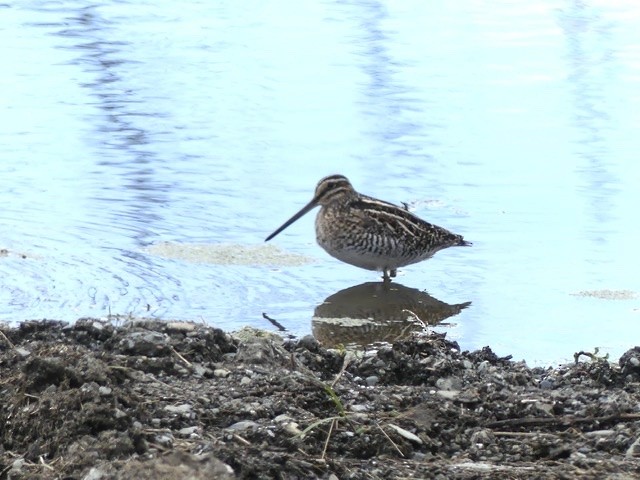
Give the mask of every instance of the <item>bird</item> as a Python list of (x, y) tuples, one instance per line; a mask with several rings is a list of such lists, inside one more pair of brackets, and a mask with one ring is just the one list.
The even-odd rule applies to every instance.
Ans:
[(348, 178), (337, 173), (323, 178), (318, 182), (312, 200), (264, 240), (269, 241), (314, 208), (320, 206), (315, 225), (317, 243), (331, 256), (348, 264), (368, 270), (383, 272), (383, 281), (388, 282), (396, 276), (398, 268), (426, 260), (442, 249), (454, 246), (471, 246), (472, 243), (442, 227), (429, 223), (402, 207), (361, 194), (354, 189)]

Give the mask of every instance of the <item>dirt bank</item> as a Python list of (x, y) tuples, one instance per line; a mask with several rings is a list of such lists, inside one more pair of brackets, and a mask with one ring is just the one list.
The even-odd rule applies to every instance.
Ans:
[(638, 478), (640, 474), (640, 349), (629, 350), (617, 365), (601, 358), (581, 356), (577, 364), (557, 369), (528, 368), (525, 364), (498, 358), (488, 349), (461, 353), (457, 345), (438, 335), (424, 336), (356, 355), (343, 351), (322, 349), (311, 337), (287, 342), (264, 332), (244, 331), (236, 337), (203, 325), (175, 322), (137, 322), (118, 326), (86, 318), (71, 326), (55, 322), (26, 322), (16, 328), (3, 327), (0, 337), (1, 412), (0, 479), (168, 479), (281, 478), (285, 479), (470, 478)]

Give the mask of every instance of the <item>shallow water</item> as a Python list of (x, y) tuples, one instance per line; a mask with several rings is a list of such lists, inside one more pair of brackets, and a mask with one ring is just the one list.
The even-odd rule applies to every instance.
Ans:
[(315, 309), (335, 293), (379, 279), (377, 274), (336, 262), (314, 243), (313, 214), (303, 218), (264, 247), (263, 239), (309, 200), (317, 181), (326, 174), (345, 173), (359, 191), (394, 203), (407, 202), (416, 214), (465, 236), (474, 247), (441, 251), (432, 260), (400, 270), (396, 283), (449, 305), (472, 303), (441, 326), (466, 349), (491, 345), (497, 353), (538, 363), (564, 362), (574, 351), (600, 349), (617, 356), (640, 339), (638, 240), (640, 89), (640, 6), (633, 2), (401, 2), (290, 2), (274, 4), (235, 2), (184, 2), (179, 10), (171, 2), (125, 2), (89, 6), (79, 1), (11, 2), (0, 5), (0, 56), (3, 60), (0, 110), (1, 246), (9, 251), (0, 257), (0, 319), (57, 318), (69, 320), (88, 315), (126, 314), (205, 321), (229, 330), (246, 324), (273, 329), (263, 312), (297, 334), (311, 333)]

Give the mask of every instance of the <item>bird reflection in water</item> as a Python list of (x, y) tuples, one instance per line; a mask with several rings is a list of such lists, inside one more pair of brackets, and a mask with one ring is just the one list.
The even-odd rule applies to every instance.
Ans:
[(471, 302), (451, 305), (436, 299), (425, 292), (396, 283), (368, 282), (339, 291), (330, 296), (315, 309), (312, 324), (313, 335), (324, 347), (329, 348), (341, 345), (356, 348), (383, 342), (391, 343), (406, 338), (413, 332), (422, 332), (427, 325), (436, 325), (448, 318), (456, 315), (469, 306)]

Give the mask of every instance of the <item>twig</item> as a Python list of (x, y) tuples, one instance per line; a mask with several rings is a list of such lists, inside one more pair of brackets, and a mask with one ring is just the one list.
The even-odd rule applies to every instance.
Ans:
[(601, 423), (619, 422), (636, 421), (640, 420), (640, 414), (623, 414), (614, 414), (605, 416), (581, 418), (572, 417), (550, 418), (518, 418), (502, 420), (491, 422), (486, 425), (487, 428), (514, 427), (548, 426), (565, 427), (582, 424)]
[(576, 366), (579, 362), (580, 356), (585, 356), (589, 358), (593, 362), (604, 361), (608, 360), (609, 355), (607, 354), (601, 357), (598, 356), (599, 350), (597, 346), (592, 354), (592, 352), (581, 351), (574, 353), (574, 358)]
[(298, 434), (300, 438), (304, 438), (307, 433), (309, 432), (320, 425), (331, 421), (331, 422), (342, 417), (334, 416), (333, 417), (329, 417), (318, 420), (314, 422), (307, 427), (301, 432)]
[(408, 309), (402, 309), (401, 313), (407, 313), (411, 315), (409, 316), (412, 316), (414, 321), (419, 323), (422, 327), (422, 328), (426, 330), (427, 326), (424, 321), (422, 321), (418, 315), (414, 312)]
[(287, 331), (287, 328), (285, 327), (279, 322), (273, 318), (269, 317), (264, 311), (262, 314), (263, 318), (264, 318), (274, 325), (279, 330), (285, 332)]
[(325, 441), (321, 457), (324, 460), (330, 438), (337, 420), (338, 419), (334, 418), (331, 423), (327, 437)]
[(244, 438), (237, 434), (234, 434), (233, 437), (235, 439), (247, 446), (251, 445), (251, 442), (250, 442)]
[(54, 471), (55, 469), (49, 465), (45, 463), (43, 456), (40, 456), (39, 459), (40, 462), (43, 466), (51, 471)]
[(525, 437), (544, 436), (548, 436), (555, 437), (557, 434), (542, 432), (521, 432), (499, 431), (493, 431), (493, 435), (497, 437)]
[(341, 369), (336, 376), (332, 383), (330, 385), (332, 389), (335, 386), (342, 376), (346, 369), (353, 359), (353, 353), (349, 351), (347, 351), (344, 356), (343, 363)]
[(405, 458), (405, 456), (394, 441), (393, 441), (379, 424), (378, 422), (375, 422), (375, 424), (397, 451), (401, 457)]
[(15, 349), (15, 346), (4, 333), (0, 329), (0, 337), (2, 337), (8, 344), (12, 349)]
[(176, 350), (175, 349), (173, 346), (170, 346), (170, 350), (181, 360), (189, 367), (192, 367), (192, 363), (190, 362)]

